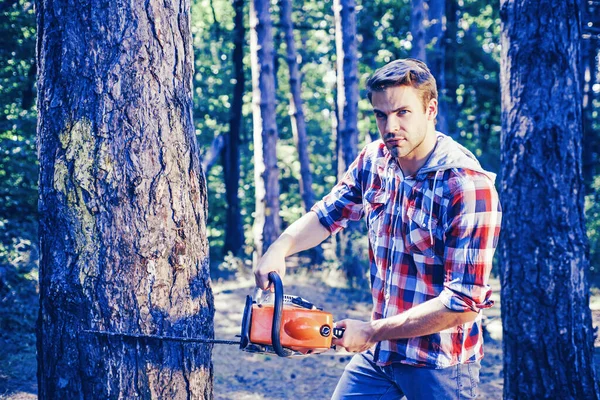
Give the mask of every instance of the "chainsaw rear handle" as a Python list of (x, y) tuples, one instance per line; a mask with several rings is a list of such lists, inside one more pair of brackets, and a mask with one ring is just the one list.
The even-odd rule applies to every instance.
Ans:
[(280, 336), (284, 294), (283, 291), (283, 285), (280, 277), (276, 272), (272, 271), (268, 275), (269, 282), (273, 285), (274, 291), (274, 310), (273, 315), (271, 336), (272, 342), (272, 346), (276, 353), (281, 357), (285, 357), (289, 356), (289, 352), (281, 345)]

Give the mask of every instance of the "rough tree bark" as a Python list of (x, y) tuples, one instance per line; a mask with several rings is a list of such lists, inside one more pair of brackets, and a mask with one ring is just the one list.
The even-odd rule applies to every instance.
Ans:
[(254, 234), (257, 256), (261, 256), (280, 234), (279, 201), (279, 172), (277, 164), (276, 147), (278, 136), (275, 107), (276, 103), (275, 96), (274, 63), (272, 25), (269, 9), (269, 0), (251, 0), (250, 15), (251, 39), (250, 43), (252, 70), (253, 103), (255, 193), (256, 198)]
[(148, 340), (108, 338), (82, 332), (85, 328), (137, 333), (211, 337), (213, 333), (213, 296), (209, 285), (205, 182), (200, 167), (192, 117), (192, 57), (189, 2), (77, 2), (58, 0), (37, 2), (38, 34), (38, 146), (40, 165), (40, 310), (38, 324), (38, 388), (40, 399), (113, 398), (212, 398), (211, 346), (185, 345)]
[(412, 45), (410, 53), (411, 57), (422, 61), (426, 63), (426, 39), (425, 22), (427, 17), (425, 9), (425, 0), (412, 0), (411, 19), (410, 30), (412, 37)]
[(289, 113), (291, 119), (293, 136), (297, 148), (300, 165), (300, 190), (303, 207), (306, 213), (310, 210), (314, 203), (314, 193), (312, 189), (312, 178), (310, 168), (310, 162), (308, 152), (308, 143), (301, 91), (302, 80), (298, 64), (298, 55), (294, 38), (292, 18), (292, 7), (291, 0), (280, 0), (280, 19), (282, 28), (285, 36), (286, 48), (286, 59), (289, 69), (291, 95)]
[(586, 236), (583, 211), (581, 90), (579, 79), (580, 14), (578, 0), (553, 1), (547, 0), (501, 0), (502, 30), (502, 180), (501, 184), (504, 219), (503, 238), (501, 242), (502, 316), (504, 332), (504, 399), (532, 398), (597, 399), (598, 395), (593, 361), (594, 349), (587, 277), (589, 264), (586, 253)]
[(225, 142), (222, 153), (227, 205), (226, 218), (226, 225), (224, 249), (225, 255), (229, 252), (235, 255), (240, 254), (244, 244), (244, 235), (238, 194), (240, 177), (239, 144), (243, 127), (243, 118), (242, 111), (245, 82), (244, 67), (243, 63), (245, 34), (244, 19), (244, 0), (234, 0), (233, 4), (235, 12), (233, 40), (234, 48), (232, 56), (232, 60), (234, 67), (234, 73), (235, 83), (233, 91), (229, 124), (229, 133), (225, 137)]
[[(336, 48), (337, 100), (337, 163), (338, 181), (342, 177), (357, 155), (358, 149), (358, 80), (356, 26), (356, 4), (354, 0), (335, 0), (334, 5)], [(348, 227), (337, 235), (339, 248), (338, 252), (347, 278), (352, 282), (364, 280), (363, 266), (357, 249), (352, 239), (357, 229), (357, 224), (350, 223)]]
[(446, 27), (446, 17), (445, 13), (446, 5), (446, 0), (428, 0), (428, 18), (429, 22), (427, 43), (429, 43), (431, 49), (427, 54), (427, 63), (437, 83), (438, 95), (438, 111), (436, 129), (444, 133), (448, 133), (447, 118), (447, 113), (445, 81), (445, 72), (444, 63), (446, 51), (446, 43), (445, 39)]

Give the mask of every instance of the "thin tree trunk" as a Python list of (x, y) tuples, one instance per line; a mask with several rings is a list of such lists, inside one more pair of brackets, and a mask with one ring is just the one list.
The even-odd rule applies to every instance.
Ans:
[(584, 219), (581, 153), (582, 149), (582, 122), (579, 65), (580, 15), (578, 0), (553, 1), (547, 0), (501, 0), (502, 30), (502, 60), (501, 71), (502, 93), (502, 198), (504, 213), (504, 229), (501, 243), (502, 269), (502, 306), (504, 365), (504, 399), (532, 398), (597, 399), (598, 395), (593, 359), (594, 353), (594, 339), (589, 302), (587, 245)]
[(335, 0), (334, 5), (336, 29), (337, 79), (337, 91), (338, 121), (337, 130), (341, 141), (340, 152), (338, 156), (338, 178), (341, 178), (349, 166), (357, 156), (358, 148), (358, 130), (357, 126), (358, 106), (358, 82), (356, 30), (356, 8), (354, 0)]
[(30, 110), (35, 102), (35, 86), (37, 71), (37, 67), (36, 62), (32, 59), (28, 72), (26, 84), (23, 91), (21, 105), (23, 110)]
[(358, 25), (358, 31), (362, 40), (359, 42), (359, 47), (361, 55), (360, 59), (362, 64), (367, 66), (372, 73), (376, 68), (376, 64), (375, 57), (379, 48), (379, 44), (375, 36), (375, 25), (374, 27), (375, 17), (374, 2), (363, 2), (361, 11), (359, 12)]
[(446, 7), (446, 0), (429, 0), (428, 5), (428, 18), (429, 22), (428, 35), (428, 42), (431, 48), (427, 55), (427, 62), (430, 69), (437, 82), (438, 96), (438, 111), (436, 129), (444, 133), (448, 133), (447, 118), (447, 114), (445, 74), (445, 67), (444, 62), (446, 54), (446, 17), (445, 13)]
[(583, 173), (584, 181), (587, 187), (586, 193), (590, 191), (589, 186), (593, 181), (596, 174), (600, 171), (597, 160), (600, 154), (599, 148), (600, 146), (600, 132), (595, 132), (594, 127), (594, 110), (595, 112), (594, 101), (596, 96), (592, 88), (594, 84), (599, 83), (598, 78), (598, 69), (599, 71), (598, 59), (600, 39), (600, 31), (597, 30), (600, 25), (600, 3), (595, 3), (585, 0), (581, 2), (582, 6), (582, 25), (584, 28), (596, 27), (596, 33), (592, 32), (586, 32), (583, 34), (582, 47), (582, 64), (581, 71), (583, 91), (583, 141), (586, 145), (583, 148)]
[(410, 53), (412, 58), (414, 58), (426, 62), (426, 38), (425, 23), (427, 16), (425, 10), (424, 0), (412, 0), (411, 21), (410, 29), (412, 37), (412, 45)]
[(276, 146), (278, 135), (276, 123), (273, 39), (268, 0), (252, 0), (250, 10), (252, 75), (253, 91), (254, 158), (256, 206), (254, 232), (257, 255), (260, 257), (279, 235), (280, 231), (279, 202), (279, 188)]
[(280, 17), (281, 23), (285, 37), (286, 47), (286, 60), (289, 68), (291, 97), (289, 113), (292, 124), (292, 129), (294, 140), (298, 150), (298, 154), (300, 165), (300, 190), (304, 211), (308, 212), (314, 204), (314, 194), (312, 188), (312, 178), (310, 168), (310, 162), (308, 152), (308, 141), (303, 106), (303, 102), (301, 96), (301, 75), (299, 71), (298, 58), (294, 36), (292, 20), (292, 5), (290, 0), (280, 0)]
[(209, 283), (205, 184), (200, 167), (192, 117), (192, 56), (189, 2), (134, 2), (76, 3), (60, 0), (37, 2), (39, 93), (38, 147), (40, 164), (40, 310), (38, 324), (38, 390), (41, 399), (116, 398), (212, 398), (211, 346), (99, 337), (81, 331), (90, 328), (110, 331), (205, 337), (213, 336), (213, 298)]
[[(368, 68), (369, 73), (374, 72), (377, 66), (375, 58), (379, 48), (379, 44), (375, 36), (374, 24), (377, 17), (375, 14), (375, 4), (372, 2), (363, 2), (362, 7), (358, 14), (358, 32), (361, 39), (359, 42), (360, 58), (361, 64)], [(374, 130), (367, 128), (364, 141), (371, 142), (378, 139), (379, 135), (376, 129)], [(369, 127), (373, 125), (369, 122), (373, 111), (366, 110), (361, 113), (360, 118), (368, 123), (365, 126)]]
[[(457, 57), (453, 56), (449, 56), (444, 58), (444, 70), (445, 94), (444, 99), (446, 108), (445, 117), (447, 129), (446, 133), (454, 137), (458, 137), (457, 126), (457, 122), (459, 114), (457, 99), (458, 79), (458, 74)], [(458, 50), (457, 36), (458, 30), (458, 16), (459, 10), (457, 0), (446, 0), (446, 12), (447, 26), (445, 38), (446, 49), (446, 53), (452, 55), (457, 54)]]
[[(334, 0), (337, 66), (337, 105), (338, 109), (337, 124), (337, 145), (338, 151), (337, 162), (338, 180), (340, 179), (357, 156), (358, 148), (358, 129), (357, 125), (358, 111), (358, 83), (356, 25), (356, 6), (354, 0)], [(353, 239), (357, 228), (356, 224), (349, 224), (347, 228), (338, 235), (339, 247), (338, 255), (339, 255), (346, 275), (351, 283), (361, 283), (364, 278), (363, 268), (358, 251)]]
[(233, 41), (234, 47), (232, 58), (235, 82), (233, 91), (229, 124), (230, 128), (225, 138), (225, 143), (222, 154), (227, 205), (224, 253), (230, 252), (235, 255), (240, 254), (244, 244), (244, 235), (238, 194), (240, 177), (239, 146), (243, 124), (243, 118), (242, 111), (245, 80), (243, 60), (244, 52), (245, 28), (243, 23), (244, 15), (244, 0), (234, 0), (233, 6), (235, 11)]
[(208, 175), (210, 170), (212, 169), (223, 150), (225, 144), (225, 140), (224, 135), (219, 135), (214, 138), (208, 151), (203, 156), (201, 160), (201, 167), (205, 174)]

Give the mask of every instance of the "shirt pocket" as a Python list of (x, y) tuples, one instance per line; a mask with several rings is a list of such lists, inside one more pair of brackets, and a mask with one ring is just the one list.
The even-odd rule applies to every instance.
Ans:
[(371, 188), (364, 195), (364, 203), (365, 216), (368, 229), (369, 240), (374, 249), (375, 249), (377, 238), (382, 236), (384, 214), (386, 208), (389, 203), (390, 193), (383, 188)]
[[(408, 208), (407, 213), (408, 222), (407, 227), (408, 231), (406, 237), (408, 247), (411, 252), (424, 255), (426, 257), (435, 257), (435, 251), (436, 233), (438, 229), (438, 219), (425, 210), (413, 206)], [(431, 229), (431, 237), (430, 234), (430, 227)]]

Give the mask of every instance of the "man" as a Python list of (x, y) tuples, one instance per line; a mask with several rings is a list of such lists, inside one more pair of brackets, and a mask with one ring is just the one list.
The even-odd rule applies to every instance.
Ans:
[(258, 262), (255, 272), (257, 287), (268, 287), (268, 271), (285, 274), (285, 257), (314, 246), (346, 226), (348, 220), (360, 220), (364, 215), (368, 228), (371, 283), (374, 307), (371, 321), (343, 320), (336, 324), (345, 328), (344, 336), (333, 342), (351, 352), (358, 352), (347, 366), (332, 398), (378, 398), (438, 399), (475, 398), (479, 378), (480, 360), (483, 356), (482, 343), (481, 309), (492, 306), (489, 276), (500, 229), (501, 210), (494, 184), (494, 175), (485, 171), (470, 152), (447, 136), (434, 130), (438, 104), (435, 80), (425, 64), (417, 60), (408, 59), (394, 61), (377, 70), (367, 82), (367, 89), (381, 138), (365, 147), (333, 190), (308, 213), (289, 227)]

